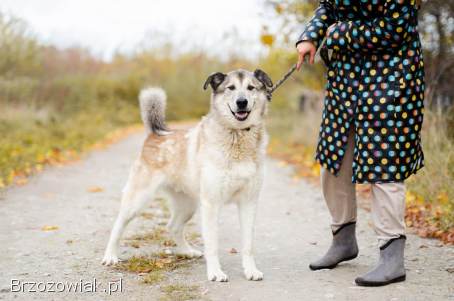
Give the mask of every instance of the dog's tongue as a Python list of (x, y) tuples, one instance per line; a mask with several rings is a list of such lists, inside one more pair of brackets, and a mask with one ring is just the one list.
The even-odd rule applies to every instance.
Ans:
[(247, 116), (248, 112), (236, 112), (235, 115), (240, 118), (245, 118)]

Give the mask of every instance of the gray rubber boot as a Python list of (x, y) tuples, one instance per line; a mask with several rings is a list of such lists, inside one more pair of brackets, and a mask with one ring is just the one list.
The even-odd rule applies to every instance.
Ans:
[(351, 260), (358, 256), (358, 248), (355, 231), (356, 227), (356, 222), (352, 222), (343, 225), (337, 230), (333, 234), (333, 238), (332, 243), (329, 249), (325, 255), (320, 259), (316, 261), (311, 263), (309, 266), (311, 270), (330, 269), (334, 268), (341, 262)]
[(392, 283), (405, 281), (406, 275), (404, 264), (404, 250), (406, 238), (403, 234), (402, 236), (392, 239), (380, 248), (380, 257), (377, 266), (366, 274), (355, 279), (356, 284), (360, 286), (383, 286)]

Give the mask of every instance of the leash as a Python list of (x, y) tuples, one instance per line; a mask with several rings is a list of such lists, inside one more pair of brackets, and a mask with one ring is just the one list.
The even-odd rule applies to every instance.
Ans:
[(297, 68), (297, 64), (294, 64), (282, 77), (280, 80), (275, 83), (275, 85), (268, 90), (269, 95), (271, 100), (271, 94), (285, 82), (292, 74), (296, 69)]
[[(282, 77), (275, 85), (268, 90), (268, 100), (271, 101), (271, 97), (273, 92), (283, 84), (292, 74), (296, 69), (298, 64), (294, 64)], [(325, 62), (329, 61), (329, 57), (328, 48), (327, 50), (325, 46), (326, 40), (326, 36), (322, 41), (319, 48), (318, 47), (317, 53), (320, 52), (320, 55)]]

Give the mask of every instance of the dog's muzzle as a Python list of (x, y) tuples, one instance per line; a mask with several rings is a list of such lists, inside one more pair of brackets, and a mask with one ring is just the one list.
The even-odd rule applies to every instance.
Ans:
[(236, 120), (241, 121), (245, 121), (248, 117), (250, 113), (250, 111), (245, 109), (238, 109), (237, 111), (233, 111), (229, 105), (229, 108), (232, 114), (235, 118)]

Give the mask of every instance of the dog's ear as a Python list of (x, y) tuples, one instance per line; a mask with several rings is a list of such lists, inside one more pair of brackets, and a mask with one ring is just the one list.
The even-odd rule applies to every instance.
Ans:
[(272, 81), (268, 75), (262, 70), (260, 69), (256, 69), (254, 72), (254, 76), (266, 87), (272, 87), (273, 85)]
[(222, 82), (223, 82), (227, 75), (223, 73), (219, 72), (214, 72), (216, 73), (212, 73), (206, 80), (203, 86), (203, 89), (206, 90), (209, 84), (211, 86), (213, 90), (216, 90)]

